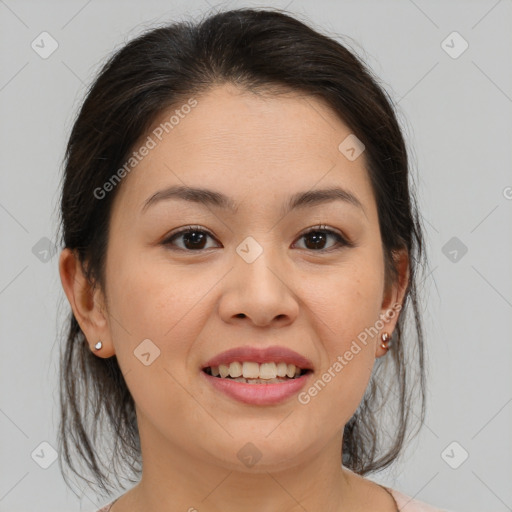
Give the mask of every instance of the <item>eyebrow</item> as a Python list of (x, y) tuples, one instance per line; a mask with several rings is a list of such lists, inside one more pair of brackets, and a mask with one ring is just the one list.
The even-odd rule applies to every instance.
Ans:
[[(237, 210), (239, 205), (231, 198), (219, 192), (203, 188), (184, 186), (171, 186), (155, 193), (148, 198), (144, 203), (141, 211), (143, 213), (151, 206), (165, 200), (178, 199), (229, 210), (233, 212)], [(366, 216), (365, 210), (362, 204), (356, 196), (350, 192), (339, 187), (334, 187), (330, 188), (320, 189), (296, 193), (288, 198), (284, 206), (283, 215), (295, 209), (314, 206), (335, 201), (342, 201), (361, 209)]]

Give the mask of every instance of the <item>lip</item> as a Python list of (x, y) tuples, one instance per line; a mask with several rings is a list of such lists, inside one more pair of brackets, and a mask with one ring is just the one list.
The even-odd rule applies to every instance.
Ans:
[(214, 377), (202, 371), (200, 373), (209, 385), (210, 383), (215, 389), (240, 402), (253, 405), (268, 405), (277, 404), (289, 398), (297, 393), (302, 389), (313, 374), (312, 370), (298, 377), (281, 383), (261, 384), (252, 384), (239, 382), (230, 379)]
[[(260, 364), (270, 362), (284, 362), (288, 364), (293, 364), (302, 369), (313, 370), (313, 364), (309, 359), (294, 351), (283, 346), (272, 346), (263, 348), (246, 346), (247, 347), (239, 347), (227, 350), (215, 356), (203, 364), (201, 369), (222, 364), (229, 364), (236, 361), (241, 362), (256, 362)], [(262, 386), (253, 384), (244, 384), (251, 386)], [(263, 386), (272, 386), (272, 384), (264, 384)], [(280, 387), (284, 384), (276, 384)]]

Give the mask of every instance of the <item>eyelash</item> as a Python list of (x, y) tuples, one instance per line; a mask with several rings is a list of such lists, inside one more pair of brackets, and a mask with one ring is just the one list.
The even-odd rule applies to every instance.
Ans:
[[(315, 226), (302, 233), (299, 240), (311, 233), (322, 232), (334, 236), (337, 241), (338, 245), (332, 248), (319, 250), (309, 249), (309, 251), (320, 253), (326, 253), (339, 250), (345, 247), (352, 247), (355, 245), (337, 232), (330, 229), (324, 225)], [(215, 239), (215, 238), (209, 231), (202, 228), (201, 226), (190, 225), (168, 237), (161, 244), (165, 246), (171, 246), (174, 239), (188, 233), (195, 232), (204, 233)], [(191, 253), (194, 252), (199, 253), (209, 249), (202, 249), (194, 250), (179, 248), (173, 248), (169, 250), (177, 250)]]

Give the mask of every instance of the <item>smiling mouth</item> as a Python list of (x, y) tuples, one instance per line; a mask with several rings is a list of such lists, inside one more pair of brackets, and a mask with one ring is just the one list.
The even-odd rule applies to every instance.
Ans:
[(282, 365), (276, 369), (275, 368), (258, 371), (256, 364), (249, 368), (245, 368), (245, 372), (242, 373), (242, 364), (237, 369), (227, 365), (222, 365), (202, 368), (202, 371), (208, 375), (219, 379), (230, 380), (241, 383), (256, 384), (263, 384), (282, 383), (297, 379), (307, 374), (312, 372), (312, 370), (299, 368), (294, 365)]

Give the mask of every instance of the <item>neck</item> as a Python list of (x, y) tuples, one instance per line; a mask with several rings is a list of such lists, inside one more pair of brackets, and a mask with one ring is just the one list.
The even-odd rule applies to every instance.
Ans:
[(326, 512), (348, 510), (355, 502), (353, 473), (341, 466), (341, 452), (342, 438), (341, 433), (316, 450), (312, 449), (310, 454), (296, 454), (287, 462), (265, 467), (265, 456), (251, 467), (226, 463), (215, 459), (211, 454), (196, 454), (179, 446), (169, 444), (169, 439), (163, 438), (139, 417), (139, 428), (143, 458), (143, 473), (140, 483), (130, 491), (130, 509), (169, 512), (179, 511), (200, 512), (205, 509), (211, 512), (237, 512), (241, 510), (249, 512), (297, 512), (307, 510), (322, 510)]

